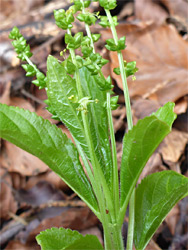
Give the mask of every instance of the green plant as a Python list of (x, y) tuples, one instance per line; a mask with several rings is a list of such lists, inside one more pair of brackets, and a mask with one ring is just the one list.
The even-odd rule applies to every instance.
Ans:
[[(124, 62), (121, 51), (125, 48), (125, 37), (118, 39), (115, 27), (117, 23), (117, 17), (112, 18), (110, 10), (116, 8), (116, 0), (98, 0), (106, 13), (106, 17), (101, 17), (97, 14), (91, 14), (88, 10), (91, 1), (74, 0), (72, 5), (67, 11), (59, 10), (53, 11), (57, 26), (68, 31), (65, 36), (65, 42), (70, 53), (69, 57), (60, 61), (52, 56), (47, 57), (47, 77), (29, 60), (32, 55), (30, 49), (17, 27), (13, 28), (10, 34), (10, 38), (19, 58), (28, 63), (23, 65), (27, 76), (37, 76), (33, 83), (39, 87), (46, 89), (48, 98), (46, 102), (53, 118), (61, 120), (69, 130), (74, 140), (75, 145), (54, 125), (33, 113), (23, 109), (0, 104), (0, 134), (2, 138), (11, 142), (39, 158), (44, 162), (67, 183), (90, 208), (101, 221), (104, 231), (104, 246), (106, 250), (120, 250), (124, 249), (121, 230), (126, 210), (129, 202), (129, 226), (127, 242), (127, 249), (131, 250), (133, 246), (133, 237), (136, 249), (144, 249), (160, 224), (171, 209), (177, 202), (188, 194), (188, 178), (172, 171), (165, 171), (149, 175), (136, 187), (137, 181), (145, 165), (149, 158), (164, 138), (171, 130), (172, 124), (176, 117), (173, 111), (174, 103), (168, 103), (150, 116), (141, 120), (133, 127), (130, 102), (126, 77), (133, 75), (138, 70), (135, 62)], [(123, 139), (123, 153), (120, 172), (120, 186), (118, 173), (115, 138), (111, 110), (117, 108), (118, 97), (113, 95), (111, 77), (105, 78), (100, 68), (108, 62), (95, 52), (94, 43), (100, 38), (100, 34), (91, 34), (90, 25), (95, 24), (98, 18), (102, 19), (99, 24), (104, 27), (110, 27), (114, 38), (106, 40), (106, 49), (113, 51), (117, 51), (120, 67), (115, 69), (114, 72), (121, 75), (124, 88), (124, 93), (127, 112), (128, 130)], [(61, 228), (52, 228), (40, 233), (36, 238), (43, 250), (58, 249), (103, 249), (96, 236), (91, 235), (83, 236), (77, 232)], [(87, 37), (80, 32), (73, 36), (71, 31), (76, 13), (78, 20), (85, 23)], [(83, 56), (76, 55), (75, 50), (80, 48)], [(81, 156), (83, 164), (80, 163), (79, 156)], [(84, 165), (86, 172), (82, 170)]]

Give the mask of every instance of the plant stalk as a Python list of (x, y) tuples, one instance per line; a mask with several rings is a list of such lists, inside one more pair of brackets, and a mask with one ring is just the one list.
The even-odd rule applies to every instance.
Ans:
[[(108, 120), (110, 131), (110, 135), (112, 147), (113, 166), (113, 196), (115, 203), (115, 209), (116, 221), (117, 219), (117, 218), (119, 210), (119, 183), (118, 174), (117, 157), (116, 146), (114, 132), (113, 123), (110, 105), (110, 94), (108, 91), (107, 96), (107, 106)], [(89, 25), (85, 23), (86, 32), (91, 41), (91, 46), (93, 49), (93, 53), (95, 53), (94, 43), (91, 35), (91, 31)], [(86, 13), (83, 0), (80, 0), (83, 6), (82, 9), (82, 13), (84, 14)], [(95, 66), (99, 69), (101, 77), (103, 77), (105, 81), (104, 75), (102, 73), (98, 65)]]
[[(95, 50), (94, 43), (92, 38), (90, 29), (88, 24), (85, 23), (85, 27), (87, 35), (90, 39), (91, 41), (91, 46), (93, 49), (93, 53), (95, 53)], [(84, 6), (84, 1), (82, 0), (79, 1), (81, 2), (83, 7), (82, 8), (82, 13), (85, 14), (86, 12)]]
[(110, 132), (111, 143), (112, 149), (113, 167), (113, 196), (115, 204), (115, 210), (116, 220), (117, 222), (118, 213), (120, 208), (119, 205), (119, 184), (118, 173), (117, 156), (116, 146), (115, 137), (114, 129), (113, 124), (111, 109), (110, 104), (110, 92), (108, 92), (107, 95), (107, 106), (108, 120)]
[[(106, 245), (107, 243), (106, 249), (112, 250), (115, 249), (111, 234), (109, 234), (111, 221), (110, 214), (114, 216), (114, 207), (112, 203), (111, 195), (102, 171), (99, 164), (97, 157), (96, 157), (94, 148), (91, 137), (91, 134), (87, 117), (87, 114), (82, 111), (81, 111), (83, 123), (84, 126), (86, 139), (90, 154), (91, 159), (91, 163), (93, 167), (93, 170), (95, 181), (100, 184), (94, 186), (96, 196), (98, 201), (99, 207), (101, 214), (101, 221), (103, 225), (105, 236), (106, 234)], [(76, 69), (75, 75), (77, 86), (79, 99), (83, 98), (83, 96), (80, 77), (79, 71), (80, 70)], [(69, 49), (72, 58), (73, 64), (77, 65), (74, 49)], [(66, 33), (71, 34), (71, 30), (69, 28)], [(109, 215), (106, 209), (106, 205), (109, 210)]]
[[(126, 76), (126, 72), (124, 66), (123, 56), (121, 51), (118, 51), (118, 57), (120, 68), (121, 75), (125, 100), (127, 114), (128, 130), (131, 130), (133, 126), (132, 115), (130, 100), (128, 86)], [(134, 227), (134, 222), (135, 198), (135, 189), (134, 189), (131, 195), (129, 206), (129, 223), (127, 241), (127, 250), (132, 250), (133, 245)], [(118, 44), (118, 38), (116, 30), (111, 14), (109, 10), (105, 9), (105, 11), (109, 21), (113, 37), (116, 45)]]
[[(119, 210), (119, 182), (118, 175), (117, 156), (116, 147), (114, 131), (113, 124), (112, 115), (110, 105), (110, 94), (111, 93), (107, 92), (107, 106), (108, 120), (110, 131), (110, 135), (112, 147), (113, 167), (113, 196), (115, 203), (115, 221), (117, 221), (118, 214)], [(105, 249), (111, 249), (111, 248), (113, 244), (113, 249), (120, 250), (124, 249), (124, 245), (122, 235), (120, 228), (117, 227), (117, 224), (112, 224), (110, 227), (111, 230), (105, 231), (104, 229), (104, 235)], [(93, 53), (95, 53), (94, 43), (92, 38), (90, 29), (89, 25), (85, 23), (85, 26), (87, 35), (91, 40), (91, 46), (93, 49)], [(86, 13), (85, 11), (84, 4), (83, 0), (81, 0), (83, 6), (82, 11), (82, 13)], [(105, 80), (104, 76), (101, 71), (100, 68), (98, 68), (101, 76)], [(112, 236), (111, 237), (111, 241), (110, 243), (107, 234)], [(96, 66), (97, 68), (99, 66), (97, 64)]]

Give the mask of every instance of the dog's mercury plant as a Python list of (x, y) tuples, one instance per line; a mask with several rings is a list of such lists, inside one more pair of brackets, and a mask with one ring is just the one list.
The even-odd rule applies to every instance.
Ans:
[[(125, 37), (118, 39), (116, 29), (117, 17), (112, 17), (110, 11), (116, 7), (116, 0), (98, 0), (100, 6), (104, 8), (107, 16), (101, 16), (97, 13), (90, 13), (88, 9), (91, 1), (73, 0), (70, 8), (66, 11), (62, 9), (54, 11), (55, 20), (58, 27), (66, 30), (65, 41), (69, 55), (65, 60), (61, 51), (62, 61), (58, 60), (49, 54), (47, 62), (47, 77), (29, 60), (32, 55), (29, 45), (15, 26), (10, 33), (10, 38), (19, 58), (27, 63), (22, 65), (26, 72), (26, 76), (37, 76), (33, 83), (41, 89), (46, 88), (48, 109), (52, 114), (54, 119), (58, 119), (64, 123), (69, 130), (74, 140), (75, 144), (59, 129), (48, 121), (27, 110), (0, 104), (0, 134), (3, 139), (7, 140), (39, 158), (66, 182), (89, 207), (102, 223), (104, 234), (104, 248), (95, 235), (83, 236), (76, 231), (62, 228), (54, 228), (41, 232), (37, 237), (37, 241), (43, 250), (93, 249), (120, 250), (125, 249), (121, 231), (126, 211), (129, 203), (129, 224), (126, 249), (133, 250), (133, 243), (137, 250), (145, 249), (149, 241), (167, 214), (177, 202), (188, 194), (188, 178), (171, 170), (152, 174), (143, 179), (141, 184), (137, 185), (138, 178), (149, 158), (164, 138), (171, 130), (172, 124), (177, 115), (173, 112), (174, 103), (167, 103), (156, 112), (140, 121), (133, 127), (130, 102), (126, 77), (133, 76), (137, 70), (135, 62), (127, 62), (123, 60), (122, 52), (125, 48)], [(119, 61), (119, 67), (114, 69), (115, 74), (121, 75), (124, 91), (127, 114), (128, 130), (123, 139), (123, 152), (119, 177), (118, 173), (116, 146), (111, 110), (118, 108), (118, 97), (113, 95), (111, 77), (105, 78), (101, 70), (108, 61), (95, 51), (94, 43), (100, 39), (100, 34), (91, 34), (90, 25), (94, 25), (98, 19), (101, 26), (111, 28), (113, 38), (106, 40), (106, 49), (117, 52)], [(75, 18), (85, 23), (86, 37), (82, 32), (72, 33), (73, 23)], [(82, 57), (76, 54), (77, 49), (81, 50)], [(81, 164), (79, 156), (82, 160)]]

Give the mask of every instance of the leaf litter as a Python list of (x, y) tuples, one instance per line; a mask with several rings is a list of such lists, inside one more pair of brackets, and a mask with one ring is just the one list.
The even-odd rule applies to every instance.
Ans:
[[(186, 39), (185, 11), (188, 5), (184, 0), (172, 1), (167, 0), (155, 1), (148, 0), (146, 1), (138, 0), (134, 1), (121, 3), (122, 9), (117, 11), (118, 17), (121, 23), (118, 29), (119, 37), (126, 35), (127, 48), (123, 53), (125, 60), (129, 61), (136, 60), (139, 70), (136, 74), (136, 81), (128, 80), (132, 106), (134, 123), (155, 111), (162, 105), (168, 101), (176, 101), (176, 106), (175, 110), (178, 115), (173, 130), (156, 151), (147, 164), (140, 179), (149, 174), (164, 170), (168, 168), (188, 174), (185, 170), (187, 135), (187, 96), (188, 92), (187, 83), (188, 74), (187, 67), (188, 63), (187, 54), (188, 47)], [(36, 243), (35, 236), (40, 230), (56, 226), (62, 226), (79, 230), (84, 234), (92, 231), (92, 234), (101, 235), (100, 224), (88, 208), (79, 200), (59, 177), (49, 170), (45, 164), (9, 143), (2, 141), (1, 146), (1, 215), (2, 225), (1, 234), (4, 238), (3, 249), (17, 249), (21, 250), (40, 249)], [(62, 8), (68, 6), (68, 1), (51, 1), (47, 4), (42, 1), (26, 1), (25, 9), (18, 6), (24, 1), (14, 4), (18, 1), (3, 1), (3, 6), (1, 14), (2, 26), (2, 35), (0, 43), (0, 52), (5, 41), (11, 49), (7, 29), (12, 27), (12, 23), (21, 24), (24, 35), (32, 42), (32, 50), (37, 52), (34, 57), (35, 61), (44, 72), (46, 67), (45, 58), (48, 53), (55, 53), (64, 46), (62, 40), (64, 33), (58, 34), (59, 30), (50, 20), (54, 8)], [(30, 80), (26, 79), (18, 61), (15, 62), (14, 52), (9, 58), (6, 51), (1, 58), (4, 64), (0, 73), (0, 101), (7, 104), (26, 108), (35, 112), (54, 123), (67, 133), (65, 126), (57, 121), (52, 119), (43, 102), (46, 98), (45, 93), (30, 85)], [(173, 249), (182, 249), (186, 243), (183, 237), (187, 232), (185, 228), (185, 209), (187, 201), (183, 200), (180, 204), (175, 207), (161, 226), (160, 231), (149, 244), (147, 249), (157, 250), (166, 248)], [(105, 69), (106, 76), (111, 73), (115, 87), (114, 92), (120, 95), (119, 99), (120, 107), (113, 112), (113, 116), (115, 127), (118, 150), (118, 159), (120, 163), (121, 151), (120, 141), (127, 126), (126, 119), (126, 109), (123, 105), (121, 79), (113, 73), (113, 68), (117, 66), (117, 56), (113, 53), (105, 50), (102, 42), (98, 44), (97, 50), (105, 54), (105, 58), (109, 58), (110, 62)], [(111, 32), (101, 29), (102, 36), (106, 39), (111, 37)], [(171, 234), (171, 242), (168, 241), (166, 227)], [(39, 25), (34, 27), (32, 21), (38, 23), (43, 22), (43, 28)], [(41, 204), (40, 196), (44, 197), (45, 202)], [(93, 9), (98, 10), (97, 3)], [(76, 32), (81, 28), (75, 27)], [(164, 237), (162, 243), (160, 237)], [(179, 242), (175, 242), (178, 236)], [(20, 15), (24, 16), (21, 20)], [(56, 198), (52, 199), (54, 194)]]

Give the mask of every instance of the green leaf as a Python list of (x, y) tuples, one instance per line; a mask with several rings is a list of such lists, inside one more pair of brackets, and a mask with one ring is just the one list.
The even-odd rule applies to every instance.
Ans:
[(88, 235), (84, 236), (79, 233), (80, 232), (69, 230), (71, 229), (57, 228), (53, 228), (40, 232), (40, 233), (36, 238), (39, 245), (41, 246), (42, 250), (71, 250), (103, 250), (103, 248), (97, 237), (93, 235)]
[(98, 99), (98, 103), (95, 103), (88, 105), (88, 112), (87, 114), (91, 130), (91, 133), (96, 153), (102, 168), (105, 177), (108, 184), (111, 185), (112, 181), (112, 165), (111, 150), (109, 141), (108, 124), (107, 112), (104, 103), (105, 105), (106, 99), (106, 93), (100, 90), (97, 83), (96, 83), (95, 79), (88, 70), (88, 69), (84, 67), (80, 69), (80, 75), (83, 92), (84, 96), (89, 96), (93, 100), (94, 100)]
[(152, 174), (143, 179), (141, 183), (136, 190), (135, 207), (135, 228), (134, 237), (135, 245), (137, 250), (144, 249), (155, 232), (161, 223), (169, 212), (178, 201), (188, 195), (188, 178), (173, 171), (164, 171)]
[(138, 123), (124, 136), (123, 145), (123, 153), (121, 165), (120, 178), (121, 183), (120, 187), (121, 195), (121, 204), (122, 214), (125, 213), (126, 208), (132, 191), (135, 186), (138, 179), (145, 165), (152, 154), (165, 137), (171, 130), (172, 124), (176, 117), (176, 115), (173, 111), (174, 103), (167, 103), (155, 113), (150, 116), (138, 121)]
[(0, 104), (0, 135), (3, 139), (7, 140), (26, 151), (36, 156), (40, 159), (45, 163), (69, 185), (88, 205), (94, 212), (98, 211), (98, 207), (97, 202), (90, 184), (84, 172), (79, 160), (79, 156), (77, 150), (74, 145), (60, 129), (53, 125), (48, 121), (27, 110)]
[(69, 130), (75, 139), (79, 142), (81, 146), (84, 150), (88, 157), (89, 152), (85, 138), (85, 133), (80, 112), (76, 110), (79, 104), (71, 101), (71, 97), (77, 97), (76, 87), (75, 80), (70, 77), (66, 72), (63, 66), (58, 63), (57, 59), (49, 55), (47, 62), (47, 94), (53, 109), (61, 120), (66, 126)]

